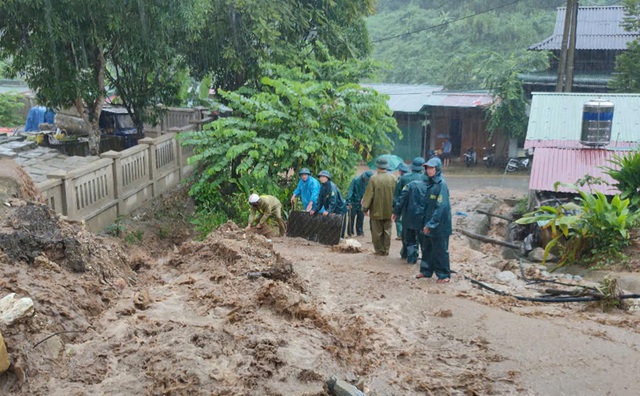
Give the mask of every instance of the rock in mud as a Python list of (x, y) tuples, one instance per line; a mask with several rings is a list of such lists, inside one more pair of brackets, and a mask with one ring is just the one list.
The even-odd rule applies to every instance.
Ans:
[(364, 396), (366, 395), (355, 386), (345, 381), (337, 379), (334, 375), (327, 382), (328, 389), (330, 394), (334, 396)]
[[(530, 261), (537, 262), (542, 262), (544, 257), (544, 249), (540, 247), (533, 249), (527, 256)], [(556, 261), (556, 257), (553, 254), (549, 253), (547, 257), (546, 261), (551, 262), (552, 262)]]
[(9, 326), (18, 321), (33, 314), (34, 310), (34, 304), (32, 299), (27, 297), (19, 299), (15, 299), (15, 293), (11, 293), (0, 300), (0, 325)]
[(148, 290), (147, 291), (146, 289), (139, 292), (135, 293), (133, 298), (134, 306), (138, 309), (142, 310), (146, 310), (151, 304), (151, 299)]
[(4, 373), (9, 367), (10, 365), (9, 357), (6, 348), (2, 334), (1, 332), (0, 335), (0, 374)]
[(510, 271), (503, 271), (499, 273), (496, 276), (497, 279), (503, 282), (509, 283), (513, 282), (517, 280), (517, 275)]

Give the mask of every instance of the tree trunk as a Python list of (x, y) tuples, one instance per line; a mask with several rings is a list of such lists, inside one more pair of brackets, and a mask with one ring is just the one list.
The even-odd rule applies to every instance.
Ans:
[(75, 107), (87, 124), (91, 126), (91, 130), (88, 137), (89, 149), (90, 155), (99, 155), (100, 151), (100, 130), (99, 121), (102, 109), (106, 98), (105, 81), (106, 62), (102, 49), (97, 49), (97, 58), (94, 65), (94, 72), (96, 76), (97, 90), (97, 96), (92, 103), (85, 104), (81, 98), (77, 98), (74, 102)]

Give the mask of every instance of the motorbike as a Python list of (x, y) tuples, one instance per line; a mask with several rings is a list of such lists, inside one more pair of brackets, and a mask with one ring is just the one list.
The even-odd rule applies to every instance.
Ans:
[(495, 165), (495, 159), (496, 161), (495, 154), (495, 143), (488, 148), (485, 148), (485, 156), (483, 157), (483, 161), (485, 165), (487, 168), (492, 167)]
[(506, 172), (514, 172), (523, 169), (525, 170), (529, 168), (530, 161), (531, 160), (527, 157), (523, 158), (510, 158), (506, 166)]
[(476, 152), (474, 148), (470, 147), (464, 154), (464, 161), (466, 166), (469, 167), (476, 164), (477, 163)]

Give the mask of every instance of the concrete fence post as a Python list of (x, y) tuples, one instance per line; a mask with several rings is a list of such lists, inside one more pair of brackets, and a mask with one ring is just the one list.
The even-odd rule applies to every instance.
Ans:
[(68, 177), (68, 172), (61, 170), (53, 170), (55, 171), (50, 171), (47, 175), (48, 178), (53, 179), (58, 179), (62, 181), (61, 187), (62, 193), (62, 198), (61, 213), (67, 217), (72, 218), (77, 212), (77, 206), (75, 203), (75, 193), (72, 179)]
[(144, 144), (148, 146), (148, 151), (149, 165), (148, 163), (149, 171), (149, 179), (152, 184), (152, 197), (155, 197), (157, 194), (157, 181), (156, 156), (156, 140), (151, 138), (143, 138), (138, 141), (139, 144)]
[(110, 159), (112, 160), (113, 184), (114, 198), (117, 199), (117, 215), (119, 216), (124, 214), (123, 201), (123, 187), (122, 162), (121, 164), (122, 153), (113, 150), (101, 154), (100, 157)]

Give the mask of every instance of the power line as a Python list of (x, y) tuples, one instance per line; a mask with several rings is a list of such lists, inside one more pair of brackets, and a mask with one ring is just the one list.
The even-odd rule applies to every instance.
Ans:
[(441, 23), (441, 24), (429, 26), (409, 32), (404, 33), (375, 40), (372, 40), (372, 43), (376, 43), (393, 39), (398, 38), (417, 33), (424, 31), (441, 27), (449, 25), (449, 24), (467, 19), (487, 13), (492, 11), (512, 5), (524, 1), (522, 0), (516, 0), (502, 5), (501, 5), (473, 14), (468, 15), (454, 20)]

